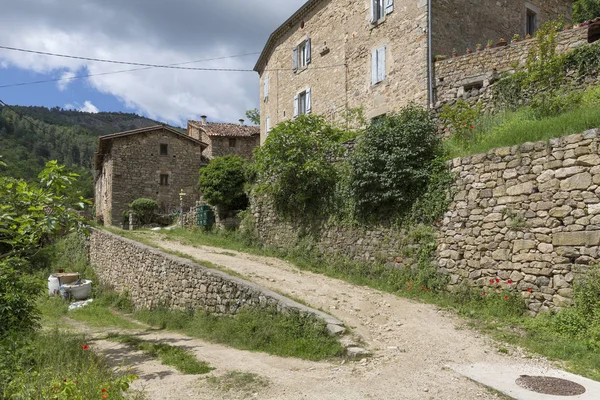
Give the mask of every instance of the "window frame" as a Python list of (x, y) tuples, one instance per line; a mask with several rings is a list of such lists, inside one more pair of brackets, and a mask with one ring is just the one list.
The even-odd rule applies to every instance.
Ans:
[(159, 154), (162, 156), (168, 156), (169, 154), (168, 148), (168, 144), (162, 143), (161, 142), (159, 150)]
[(228, 138), (228, 147), (231, 148), (236, 148), (237, 146), (237, 142), (236, 138)]
[(386, 62), (387, 50), (387, 46), (383, 45), (383, 46), (376, 48), (372, 50), (371, 71), (371, 84), (374, 86), (379, 84), (385, 80), (387, 76), (387, 67)]
[(298, 72), (306, 69), (312, 60), (311, 51), (311, 38), (307, 35), (302, 41), (298, 42), (296, 46), (293, 49), (293, 71)]
[(160, 186), (162, 187), (166, 186), (170, 186), (169, 182), (170, 174), (166, 173), (162, 173), (159, 175), (160, 179)]
[(529, 35), (534, 36), (537, 29), (537, 15), (538, 15), (535, 11), (530, 8), (526, 7), (526, 18), (525, 31), (526, 35), (529, 34)]
[(312, 99), (311, 88), (307, 88), (302, 91), (298, 92), (294, 98), (294, 118), (298, 118), (300, 115), (304, 115), (312, 113)]

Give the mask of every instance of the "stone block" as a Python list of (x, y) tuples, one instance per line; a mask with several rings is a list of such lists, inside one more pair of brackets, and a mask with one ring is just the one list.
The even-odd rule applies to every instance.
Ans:
[[(536, 188), (536, 187), (533, 182), (527, 182), (519, 184), (518, 184), (507, 188), (507, 195), (510, 196), (516, 196), (526, 194), (531, 194), (535, 192)], [(590, 177), (590, 183), (591, 181), (591, 175)]]
[(565, 232), (555, 233), (553, 236), (553, 246), (596, 246), (600, 245), (600, 231), (580, 231), (578, 232)]
[(578, 190), (585, 190), (592, 185), (592, 175), (586, 171), (585, 173), (581, 173), (570, 177), (565, 179), (560, 182), (560, 186), (561, 190), (567, 191)]
[(564, 179), (571, 176), (581, 173), (585, 171), (585, 168), (581, 166), (572, 166), (574, 167), (562, 168), (555, 171), (555, 177), (558, 179)]
[(510, 258), (511, 254), (509, 250), (505, 249), (497, 249), (499, 250), (495, 250), (492, 254), (492, 258), (497, 261), (506, 261), (510, 260)]
[(554, 208), (549, 211), (549, 215), (555, 218), (563, 218), (567, 216), (571, 213), (572, 209), (572, 208), (566, 205), (563, 206)]
[(491, 213), (489, 214), (483, 218), (483, 222), (485, 223), (490, 222), (495, 222), (502, 221), (504, 217), (505, 216), (501, 213)]
[(526, 250), (535, 249), (536, 247), (536, 242), (532, 240), (515, 240), (513, 243), (513, 252), (516, 253), (520, 252), (522, 250)]
[(578, 158), (577, 161), (577, 165), (581, 166), (590, 167), (600, 165), (600, 156), (596, 154), (586, 154), (588, 155), (583, 155)]

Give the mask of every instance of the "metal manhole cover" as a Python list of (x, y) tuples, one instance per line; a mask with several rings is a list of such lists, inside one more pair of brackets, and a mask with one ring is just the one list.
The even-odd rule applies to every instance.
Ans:
[(575, 396), (583, 394), (586, 392), (586, 388), (577, 383), (564, 379), (551, 377), (522, 375), (516, 380), (516, 384), (525, 389), (538, 393), (559, 396)]

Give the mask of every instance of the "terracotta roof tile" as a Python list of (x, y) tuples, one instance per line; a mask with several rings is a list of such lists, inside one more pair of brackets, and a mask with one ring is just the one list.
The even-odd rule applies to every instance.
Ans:
[(209, 122), (203, 125), (201, 121), (189, 121), (190, 124), (205, 131), (210, 136), (233, 137), (252, 137), (260, 134), (260, 127), (236, 124), (232, 123), (215, 123)]

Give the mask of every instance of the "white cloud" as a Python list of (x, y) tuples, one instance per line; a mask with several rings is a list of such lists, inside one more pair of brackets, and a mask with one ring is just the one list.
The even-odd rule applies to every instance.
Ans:
[[(270, 33), (302, 4), (305, 0), (286, 0), (274, 8), (272, 0), (213, 2), (199, 2), (195, 0), (175, 0), (168, 2), (148, 2), (144, 0), (63, 0), (59, 2), (46, 0), (18, 0), (0, 14), (0, 34), (4, 45), (56, 53), (158, 64), (168, 64), (261, 51)], [(150, 117), (184, 126), (186, 119), (194, 119), (205, 113), (212, 120), (236, 121), (244, 116), (246, 110), (259, 105), (258, 75), (254, 72), (213, 72), (155, 69), (132, 72), (98, 76), (86, 79), (91, 88), (118, 98), (127, 106)], [(0, 52), (0, 64), (63, 77), (111, 72), (135, 68), (131, 66), (101, 63), (7, 51)], [(192, 64), (188, 66), (204, 67), (252, 69), (258, 55)], [(62, 81), (58, 87), (63, 91), (71, 81)], [(83, 109), (87, 103), (72, 108)]]
[(99, 109), (90, 101), (85, 101), (83, 105), (80, 104), (76, 102), (73, 103), (65, 104), (63, 108), (69, 110), (73, 110), (92, 113), (98, 113)]
[(72, 81), (72, 80), (76, 75), (76, 73), (71, 71), (67, 71), (62, 74), (61, 77), (62, 80), (57, 82), (58, 89), (61, 91), (65, 91), (68, 86)]

